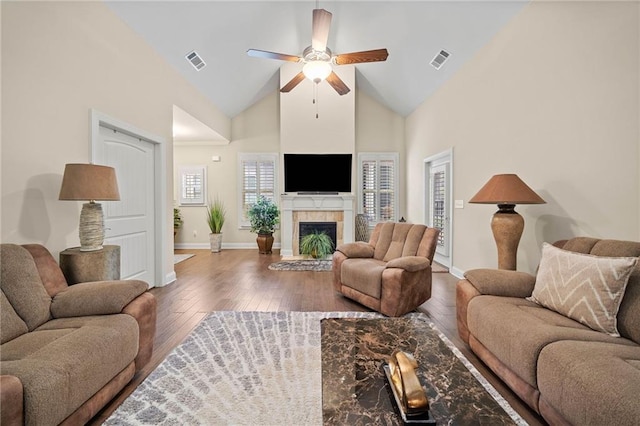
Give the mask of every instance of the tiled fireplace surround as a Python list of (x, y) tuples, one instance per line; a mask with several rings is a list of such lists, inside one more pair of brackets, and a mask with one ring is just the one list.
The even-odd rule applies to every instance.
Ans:
[(287, 194), (281, 196), (281, 256), (299, 256), (299, 222), (336, 222), (336, 228), (337, 244), (354, 241), (354, 195), (301, 195)]

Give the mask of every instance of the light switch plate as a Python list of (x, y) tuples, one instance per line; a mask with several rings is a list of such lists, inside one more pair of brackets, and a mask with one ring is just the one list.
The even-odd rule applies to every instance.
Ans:
[(455, 204), (454, 205), (456, 209), (463, 209), (464, 207), (464, 201), (462, 200), (455, 200)]

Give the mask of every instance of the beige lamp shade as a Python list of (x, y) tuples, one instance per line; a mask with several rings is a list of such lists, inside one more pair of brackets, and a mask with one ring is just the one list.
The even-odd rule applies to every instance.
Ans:
[(104, 218), (101, 204), (94, 201), (119, 201), (120, 197), (114, 168), (106, 166), (90, 164), (66, 164), (59, 196), (59, 200), (73, 200), (90, 201), (84, 204), (81, 211), (79, 228), (80, 250), (85, 251), (101, 250), (105, 235)]
[(116, 177), (115, 169), (111, 167), (92, 164), (66, 164), (59, 196), (59, 200), (86, 200), (119, 201), (120, 197)]
[(469, 201), (469, 203), (496, 204), (542, 204), (546, 202), (540, 197), (526, 184), (515, 174), (499, 174), (492, 177)]

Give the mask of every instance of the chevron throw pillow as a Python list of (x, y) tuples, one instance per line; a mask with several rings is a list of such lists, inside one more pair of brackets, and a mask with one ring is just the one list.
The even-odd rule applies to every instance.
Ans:
[(583, 254), (563, 250), (544, 242), (535, 285), (532, 295), (529, 300), (575, 320), (595, 330), (607, 333), (618, 338), (620, 335), (617, 329), (617, 314), (630, 276), (638, 261), (636, 257), (606, 257)]

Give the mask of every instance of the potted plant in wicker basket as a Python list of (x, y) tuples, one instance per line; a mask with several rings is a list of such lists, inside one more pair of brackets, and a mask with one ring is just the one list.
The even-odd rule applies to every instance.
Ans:
[(300, 242), (300, 253), (304, 255), (310, 256), (316, 259), (323, 259), (334, 252), (334, 245), (332, 240), (326, 233), (315, 231), (314, 232), (303, 236)]
[(209, 235), (210, 241), (211, 252), (220, 252), (222, 241), (222, 233), (221, 231), (225, 221), (226, 210), (223, 202), (217, 197), (207, 207), (207, 223), (211, 232)]
[(274, 239), (272, 235), (276, 226), (279, 222), (279, 211), (274, 202), (261, 195), (257, 202), (251, 206), (247, 212), (250, 221), (251, 231), (258, 234), (256, 241), (261, 254), (270, 254), (272, 251), (272, 247)]

